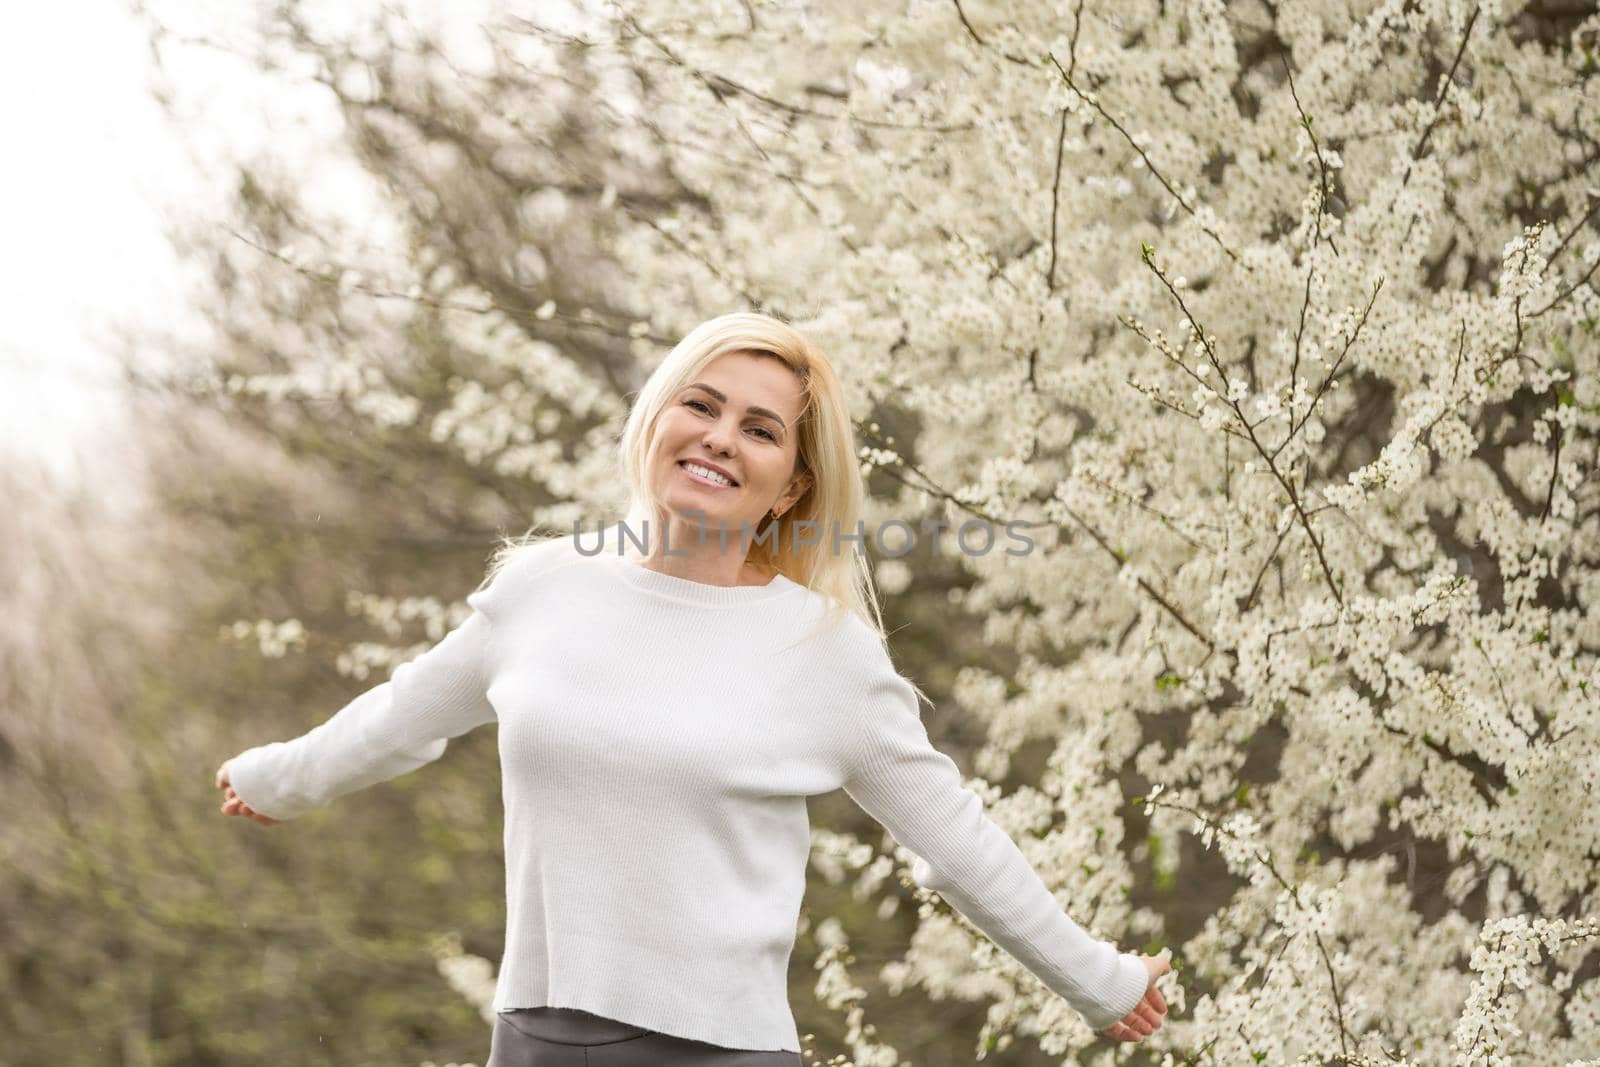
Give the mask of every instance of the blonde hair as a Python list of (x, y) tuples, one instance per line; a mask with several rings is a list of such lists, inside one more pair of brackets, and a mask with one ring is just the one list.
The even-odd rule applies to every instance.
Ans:
[[(886, 646), (881, 611), (862, 542), (842, 541), (842, 536), (861, 534), (865, 486), (859, 467), (853, 427), (840, 382), (828, 357), (798, 330), (777, 318), (759, 312), (734, 312), (703, 321), (673, 347), (639, 390), (618, 441), (620, 463), (629, 489), (626, 524), (637, 533), (644, 518), (653, 530), (665, 509), (649, 480), (656, 425), (664, 409), (707, 365), (726, 354), (743, 353), (778, 359), (794, 373), (802, 386), (803, 408), (795, 426), (798, 442), (795, 475), (810, 474), (811, 484), (782, 516), (766, 515), (757, 526), (746, 557), (764, 572), (776, 572), (822, 595), (827, 603), (826, 621), (852, 613)], [(534, 532), (504, 542), (491, 561), (487, 584), (521, 548), (550, 539), (552, 535)], [(794, 533), (803, 525), (821, 534), (819, 544), (798, 544)], [(833, 551), (836, 536), (840, 537), (841, 551)], [(929, 699), (913, 684), (919, 698)]]

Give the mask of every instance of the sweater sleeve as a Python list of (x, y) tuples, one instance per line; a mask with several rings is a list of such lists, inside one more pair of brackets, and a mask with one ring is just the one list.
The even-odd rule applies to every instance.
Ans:
[(487, 605), (497, 586), (492, 585), (467, 596), (473, 613), (425, 653), (395, 668), (390, 679), (358, 695), (333, 716), (300, 737), (253, 747), (228, 760), (228, 778), (238, 796), (253, 810), (280, 820), (292, 819), (339, 796), (406, 774), (442, 757), (450, 739), (497, 718), (487, 695), (492, 624)]
[(932, 745), (920, 717), (915, 691), (894, 669), (880, 645), (879, 661), (869, 675), (863, 700), (854, 708), (855, 742), (849, 755), (844, 787), (848, 795), (917, 858), (910, 873), (917, 884), (939, 893), (953, 908), (1072, 1006), (1097, 1032), (1122, 1019), (1139, 1004), (1149, 984), (1148, 970), (1138, 957), (1092, 937), (1058, 907), (1057, 901), (1008, 834), (984, 814), (982, 798), (961, 784), (961, 773), (953, 760)]

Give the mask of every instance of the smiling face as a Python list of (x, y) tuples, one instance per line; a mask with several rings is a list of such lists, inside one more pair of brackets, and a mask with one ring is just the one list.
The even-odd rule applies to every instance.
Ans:
[[(803, 412), (804, 396), (800, 380), (790, 368), (775, 357), (736, 352), (717, 357), (667, 403), (657, 421), (651, 478), (662, 501), (672, 514), (703, 510), (708, 529), (727, 528), (731, 544), (736, 543), (742, 524), (755, 531), (770, 509), (782, 514), (803, 494), (811, 478), (795, 474), (798, 457), (798, 419)], [(686, 463), (701, 465), (722, 473), (732, 484), (692, 471)], [(685, 516), (697, 526), (699, 516)]]

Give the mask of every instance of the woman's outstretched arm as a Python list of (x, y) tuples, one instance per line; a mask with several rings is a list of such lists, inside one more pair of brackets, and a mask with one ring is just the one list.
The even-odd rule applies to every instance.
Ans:
[(862, 690), (851, 708), (851, 736), (844, 787), (849, 796), (916, 857), (911, 875), (919, 885), (936, 891), (962, 915), (1077, 1010), (1094, 1030), (1126, 1040), (1116, 1026), (1144, 1005), (1153, 974), (1140, 956), (1120, 952), (1113, 944), (1090, 937), (1061, 907), (1012, 839), (983, 812), (982, 798), (963, 785), (958, 765), (932, 745), (920, 717), (915, 690), (894, 669), (886, 653), (873, 653), (856, 686)]
[(413, 771), (442, 756), (450, 739), (497, 718), (487, 695), (493, 624), (488, 604), (502, 581), (466, 598), (474, 612), (428, 651), (395, 669), (390, 679), (358, 695), (329, 719), (298, 738), (257, 746), (229, 759), (219, 771), (219, 787), (225, 775), (232, 792), (249, 811), (280, 821), (296, 817), (334, 798)]

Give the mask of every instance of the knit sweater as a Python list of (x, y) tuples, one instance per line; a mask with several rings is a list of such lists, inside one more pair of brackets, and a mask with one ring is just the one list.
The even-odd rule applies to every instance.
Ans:
[(880, 638), (854, 614), (827, 622), (824, 597), (780, 575), (765, 586), (719, 586), (659, 573), (619, 553), (610, 529), (597, 555), (594, 536), (560, 537), (523, 548), (488, 585), (466, 598), (472, 613), (438, 643), (301, 737), (251, 748), (229, 761), (230, 784), (248, 806), (275, 819), (291, 819), (344, 794), (415, 770), (443, 756), (448, 739), (496, 722), (502, 778), (507, 922), (493, 1008), (572, 1007), (665, 1033), (735, 1049), (801, 1050), (787, 995), (787, 972), (805, 886), (811, 836), (806, 798), (842, 789), (913, 855), (912, 879), (940, 896), (1100, 1030), (1130, 1013), (1148, 988), (1148, 973), (1139, 958), (1091, 936), (1068, 916), (1007, 833), (987, 817), (953, 761), (930, 743), (913, 689), (896, 671)]

